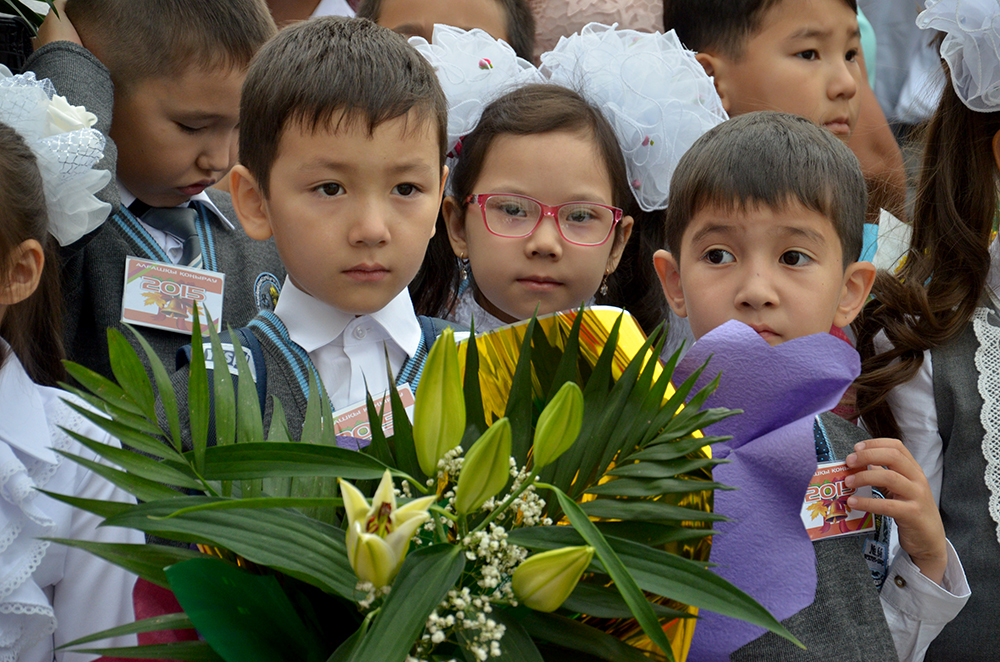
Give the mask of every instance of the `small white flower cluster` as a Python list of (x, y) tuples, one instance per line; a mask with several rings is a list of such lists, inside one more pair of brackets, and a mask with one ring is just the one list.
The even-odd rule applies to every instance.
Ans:
[(481, 662), (491, 657), (499, 657), (501, 653), (500, 643), (506, 628), (488, 616), (493, 610), (489, 598), (482, 596), (473, 596), (469, 588), (451, 589), (438, 608), (429, 616), (422, 639), (417, 645), (416, 653), (427, 656), (437, 645), (446, 641), (451, 634), (462, 631), (465, 647)]
[(365, 597), (357, 602), (361, 611), (368, 611), (373, 603), (378, 599), (387, 596), (391, 589), (390, 584), (378, 589), (370, 582), (358, 582), (354, 590), (360, 594), (365, 594)]

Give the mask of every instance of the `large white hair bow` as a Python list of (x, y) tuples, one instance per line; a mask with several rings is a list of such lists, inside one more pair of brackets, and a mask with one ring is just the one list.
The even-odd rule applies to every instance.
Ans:
[(474, 130), (485, 106), (509, 91), (526, 84), (549, 82), (573, 89), (600, 110), (614, 130), (626, 161), (631, 188), (640, 206), (647, 212), (666, 207), (670, 180), (679, 158), (704, 132), (728, 118), (712, 82), (692, 52), (682, 46), (674, 33), (645, 33), (592, 23), (578, 34), (562, 38), (553, 50), (542, 55), (540, 71), (521, 58), (504, 42), (496, 40), (481, 30), (466, 31), (436, 24), (432, 44), (418, 37), (409, 40), (435, 68), (449, 104), (449, 154), (458, 157), (455, 149), (461, 137)]
[(948, 63), (955, 92), (967, 107), (976, 112), (993, 112), (1000, 109), (1000, 4), (995, 0), (927, 0), (926, 8), (917, 18), (917, 26), (923, 29), (933, 29), (946, 33), (941, 48), (941, 57)]
[(34, 74), (12, 75), (5, 67), (0, 67), (0, 121), (9, 125), (23, 137), (35, 155), (42, 177), (49, 220), (49, 230), (63, 246), (71, 244), (103, 223), (111, 209), (109, 204), (98, 200), (95, 196), (112, 178), (107, 170), (94, 170), (93, 166), (102, 158), (106, 139), (100, 132), (91, 128), (98, 118), (79, 106), (71, 106), (64, 97), (59, 96), (48, 79), (36, 80)]

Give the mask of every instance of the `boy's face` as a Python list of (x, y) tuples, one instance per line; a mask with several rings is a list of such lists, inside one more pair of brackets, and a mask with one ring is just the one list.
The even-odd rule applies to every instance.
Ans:
[(434, 24), (440, 23), (468, 30), (475, 28), (482, 29), (496, 39), (509, 41), (504, 12), (499, 0), (383, 0), (377, 23), (407, 37), (420, 36), (431, 42)]
[(860, 107), (861, 70), (858, 56), (860, 52), (860, 36), (856, 15), (843, 0), (783, 0), (768, 11), (763, 18), (761, 29), (746, 40), (741, 57), (734, 59), (722, 53), (701, 52), (697, 57), (713, 77), (723, 103), (730, 116), (761, 110), (771, 110), (800, 115), (829, 130), (846, 142), (856, 125)]
[[(256, 239), (274, 237), (281, 259), (294, 284), (306, 293), (342, 311), (357, 315), (379, 311), (406, 287), (418, 271), (434, 229), (447, 170), (440, 166), (439, 144), (435, 124), (411, 114), (384, 122), (369, 135), (366, 121), (344, 121), (336, 132), (321, 125), (312, 132), (297, 124), (286, 125), (270, 174), (270, 196), (265, 200), (244, 166), (235, 167), (231, 181), (237, 215), (249, 235)], [(335, 114), (329, 126), (336, 126), (339, 115)]]
[(708, 207), (697, 211), (684, 232), (679, 256), (658, 250), (653, 261), (670, 306), (680, 317), (688, 317), (695, 339), (730, 320), (739, 320), (754, 328), (771, 346), (802, 336), (829, 331), (832, 326), (843, 327), (850, 323), (864, 304), (876, 270), (869, 262), (856, 262), (843, 269), (841, 243), (830, 219), (795, 202), (780, 210), (758, 205), (744, 212)]
[(154, 207), (172, 207), (183, 203), (223, 177), (235, 162), (238, 139), (237, 134), (241, 87), (246, 70), (239, 68), (218, 67), (207, 70), (190, 66), (180, 75), (141, 80), (137, 82), (124, 94), (116, 97), (110, 134), (118, 148), (117, 175), (128, 190), (140, 200)]

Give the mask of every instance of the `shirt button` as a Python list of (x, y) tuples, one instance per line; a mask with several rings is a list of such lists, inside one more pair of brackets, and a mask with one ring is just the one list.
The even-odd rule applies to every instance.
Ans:
[(354, 329), (353, 334), (356, 339), (361, 340), (365, 338), (367, 334), (367, 330), (360, 326), (359, 326)]
[(897, 575), (894, 579), (894, 583), (900, 588), (905, 588), (905, 587), (907, 583), (905, 579), (901, 576)]

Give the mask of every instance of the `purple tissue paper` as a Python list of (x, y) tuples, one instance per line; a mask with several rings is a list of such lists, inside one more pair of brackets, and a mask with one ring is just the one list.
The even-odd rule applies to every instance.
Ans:
[[(734, 521), (715, 523), (711, 555), (717, 573), (753, 597), (781, 622), (814, 602), (816, 585), (816, 563), (813, 547), (799, 516), (806, 488), (817, 467), (813, 429), (815, 416), (834, 408), (860, 371), (860, 357), (849, 344), (827, 333), (801, 337), (772, 347), (749, 326), (732, 320), (701, 337), (675, 369), (675, 380), (680, 383), (708, 360), (708, 366), (696, 384), (695, 392), (721, 373), (719, 389), (707, 400), (706, 407), (726, 407), (745, 411), (705, 429), (706, 435), (732, 435), (734, 439), (713, 446), (713, 456), (731, 461), (713, 468), (714, 480), (740, 489), (714, 493), (714, 510)], [(704, 610), (694, 632), (689, 662), (728, 660), (730, 653), (763, 634), (764, 628)]]

